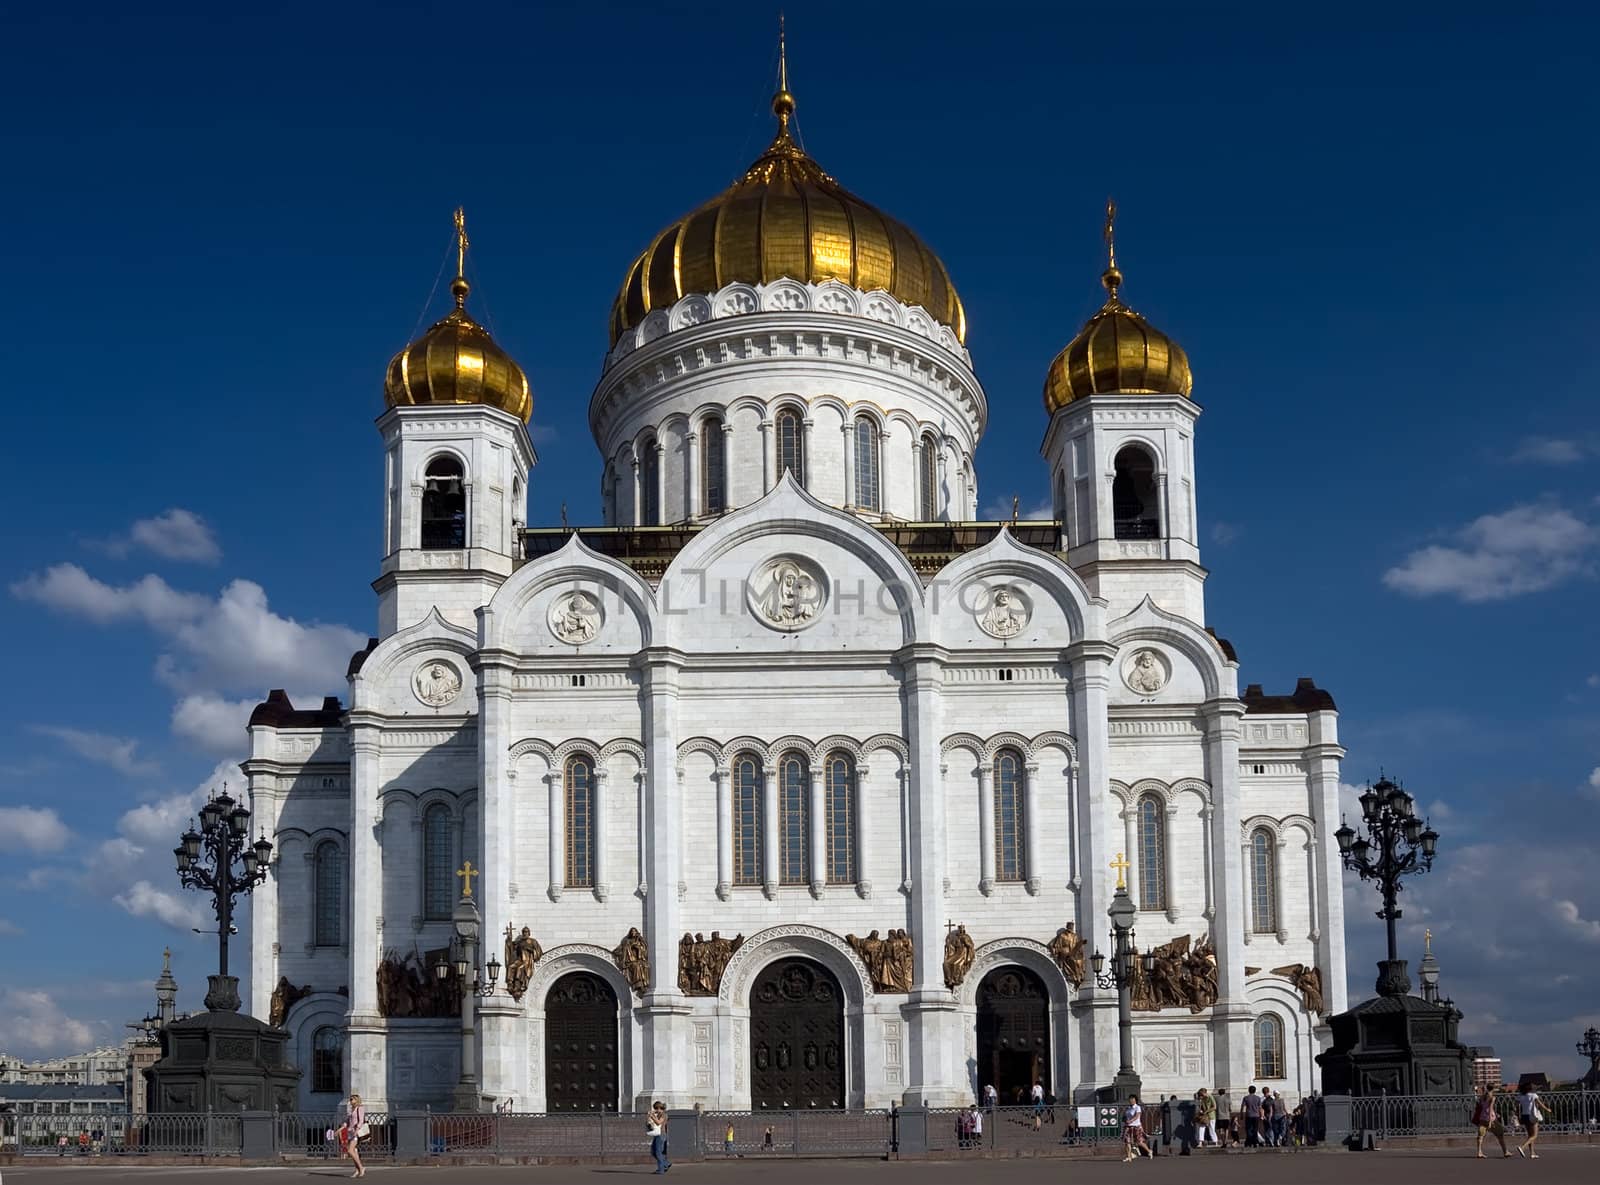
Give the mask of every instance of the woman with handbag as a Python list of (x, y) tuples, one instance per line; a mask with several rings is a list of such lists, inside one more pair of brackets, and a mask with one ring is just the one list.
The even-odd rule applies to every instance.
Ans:
[(366, 1120), (360, 1094), (352, 1094), (349, 1099), (346, 1121), (344, 1129), (345, 1141), (344, 1153), (354, 1162), (355, 1171), (351, 1174), (352, 1178), (363, 1177), (366, 1173), (359, 1154), (359, 1142), (370, 1137), (370, 1128)]

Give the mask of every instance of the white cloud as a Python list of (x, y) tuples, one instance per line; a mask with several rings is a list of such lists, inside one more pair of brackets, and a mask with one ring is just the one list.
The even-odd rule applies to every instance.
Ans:
[(1600, 796), (1600, 766), (1596, 766), (1591, 772), (1587, 780), (1588, 787)]
[(18, 807), (0, 807), (0, 852), (13, 851), (27, 851), (37, 853), (53, 852), (62, 849), (71, 837), (71, 833), (53, 809), (22, 806)]
[(1559, 900), (1554, 903), (1556, 917), (1570, 929), (1575, 937), (1584, 942), (1600, 943), (1600, 921), (1592, 920), (1584, 918), (1578, 905), (1571, 900)]
[(1585, 442), (1570, 439), (1536, 436), (1528, 436), (1522, 440), (1509, 458), (1512, 463), (1536, 463), (1552, 465), (1563, 465), (1576, 464), (1584, 459), (1589, 449)]
[(1588, 676), (1586, 680), (1587, 687), (1595, 688), (1600, 688), (1600, 673), (1595, 673)]
[(4, 918), (0, 918), (0, 936), (19, 936), (23, 934), (23, 930), (15, 924)]
[(159, 768), (157, 762), (140, 760), (137, 756), (137, 749), (140, 743), (137, 739), (114, 736), (65, 726), (36, 724), (28, 726), (32, 732), (56, 738), (86, 760), (105, 765), (125, 775), (138, 776), (154, 772)]
[(1401, 565), (1384, 572), (1383, 583), (1399, 592), (1416, 597), (1447, 595), (1472, 603), (1502, 600), (1541, 591), (1591, 570), (1593, 556), (1600, 541), (1600, 531), (1561, 507), (1525, 504), (1496, 515), (1485, 515), (1458, 531), (1453, 545), (1432, 545), (1412, 552)]
[(211, 601), (201, 594), (184, 593), (174, 589), (158, 576), (149, 574), (134, 584), (119, 587), (108, 585), (94, 578), (76, 564), (65, 563), (52, 566), (41, 573), (32, 573), (10, 586), (13, 594), (20, 599), (33, 601), (58, 612), (81, 617), (102, 625), (126, 621), (138, 621), (158, 631), (167, 631), (204, 613)]
[(222, 552), (210, 527), (202, 517), (191, 511), (180, 508), (170, 508), (158, 516), (138, 520), (133, 523), (127, 536), (94, 542), (92, 546), (113, 555), (124, 556), (136, 549), (143, 549), (167, 559), (212, 564), (220, 560)]
[(1210, 536), (1213, 542), (1223, 546), (1227, 546), (1236, 540), (1242, 532), (1242, 528), (1235, 524), (1219, 520), (1212, 523), (1210, 530)]
[(196, 895), (173, 890), (159, 889), (146, 880), (138, 880), (126, 892), (115, 895), (114, 901), (133, 917), (153, 919), (178, 930), (202, 929), (207, 919), (203, 904)]
[(200, 693), (183, 697), (174, 707), (171, 723), (172, 732), (204, 751), (217, 754), (243, 754), (248, 748), (247, 724), (250, 714), (258, 699), (231, 700), (211, 693)]
[(0, 1047), (12, 1054), (33, 1054), (43, 1056), (60, 1051), (82, 1051), (94, 1048), (99, 1039), (95, 1026), (63, 1013), (50, 991), (0, 988)]

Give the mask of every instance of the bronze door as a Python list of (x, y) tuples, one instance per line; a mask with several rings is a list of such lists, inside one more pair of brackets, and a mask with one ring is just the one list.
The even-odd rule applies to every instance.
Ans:
[(1032, 972), (1022, 967), (1006, 966), (989, 973), (980, 984), (977, 993), (977, 1092), (981, 1095), (986, 1085), (995, 1084), (1001, 1105), (1027, 1103), (1033, 1083), (1039, 1082), (1050, 1092), (1049, 1001), (1044, 982)]
[(845, 1104), (845, 1053), (842, 992), (836, 979), (820, 965), (805, 959), (785, 959), (768, 966), (755, 982), (750, 995), (751, 1108), (755, 1109), (843, 1108)]
[(545, 1002), (546, 1105), (549, 1112), (618, 1110), (618, 1007), (615, 992), (601, 977), (580, 971), (563, 976), (551, 987)]

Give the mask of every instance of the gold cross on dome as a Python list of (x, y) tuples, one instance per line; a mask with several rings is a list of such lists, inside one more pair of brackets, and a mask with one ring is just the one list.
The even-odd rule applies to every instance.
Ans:
[(463, 880), (463, 898), (472, 898), (472, 879), (482, 875), (481, 870), (475, 869), (470, 860), (467, 860), (455, 875)]
[(1431, 928), (1425, 928), (1425, 954), (1431, 954), (1431, 939), (1432, 935)]
[(1110, 867), (1116, 871), (1118, 878), (1116, 888), (1121, 889), (1126, 889), (1125, 872), (1131, 867), (1131, 863), (1127, 861), (1124, 853), (1119, 852), (1115, 860), (1110, 863)]

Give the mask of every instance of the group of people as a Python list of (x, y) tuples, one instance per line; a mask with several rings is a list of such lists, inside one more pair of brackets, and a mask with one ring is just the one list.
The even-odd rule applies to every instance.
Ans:
[[(1164, 1120), (1158, 1129), (1168, 1141), (1174, 1140), (1200, 1148), (1241, 1147), (1245, 1148), (1302, 1146), (1314, 1142), (1310, 1112), (1305, 1099), (1291, 1107), (1283, 1094), (1251, 1085), (1236, 1109), (1230, 1106), (1225, 1092), (1214, 1093), (1202, 1086), (1190, 1102), (1174, 1095), (1160, 1099), (1157, 1104)], [(1145, 1124), (1144, 1108), (1137, 1096), (1130, 1096), (1121, 1114), (1125, 1161), (1155, 1154)]]
[[(1492, 1134), (1498, 1141), (1503, 1158), (1510, 1158), (1512, 1153), (1507, 1144), (1505, 1125), (1499, 1114), (1497, 1088), (1491, 1085), (1477, 1087), (1477, 1097), (1472, 1109), (1471, 1120), (1476, 1129), (1476, 1158), (1484, 1158), (1483, 1148), (1485, 1137)], [(1519, 1121), (1526, 1137), (1516, 1150), (1516, 1156), (1537, 1159), (1536, 1143), (1541, 1123), (1549, 1112), (1531, 1085), (1524, 1084), (1516, 1096)]]

